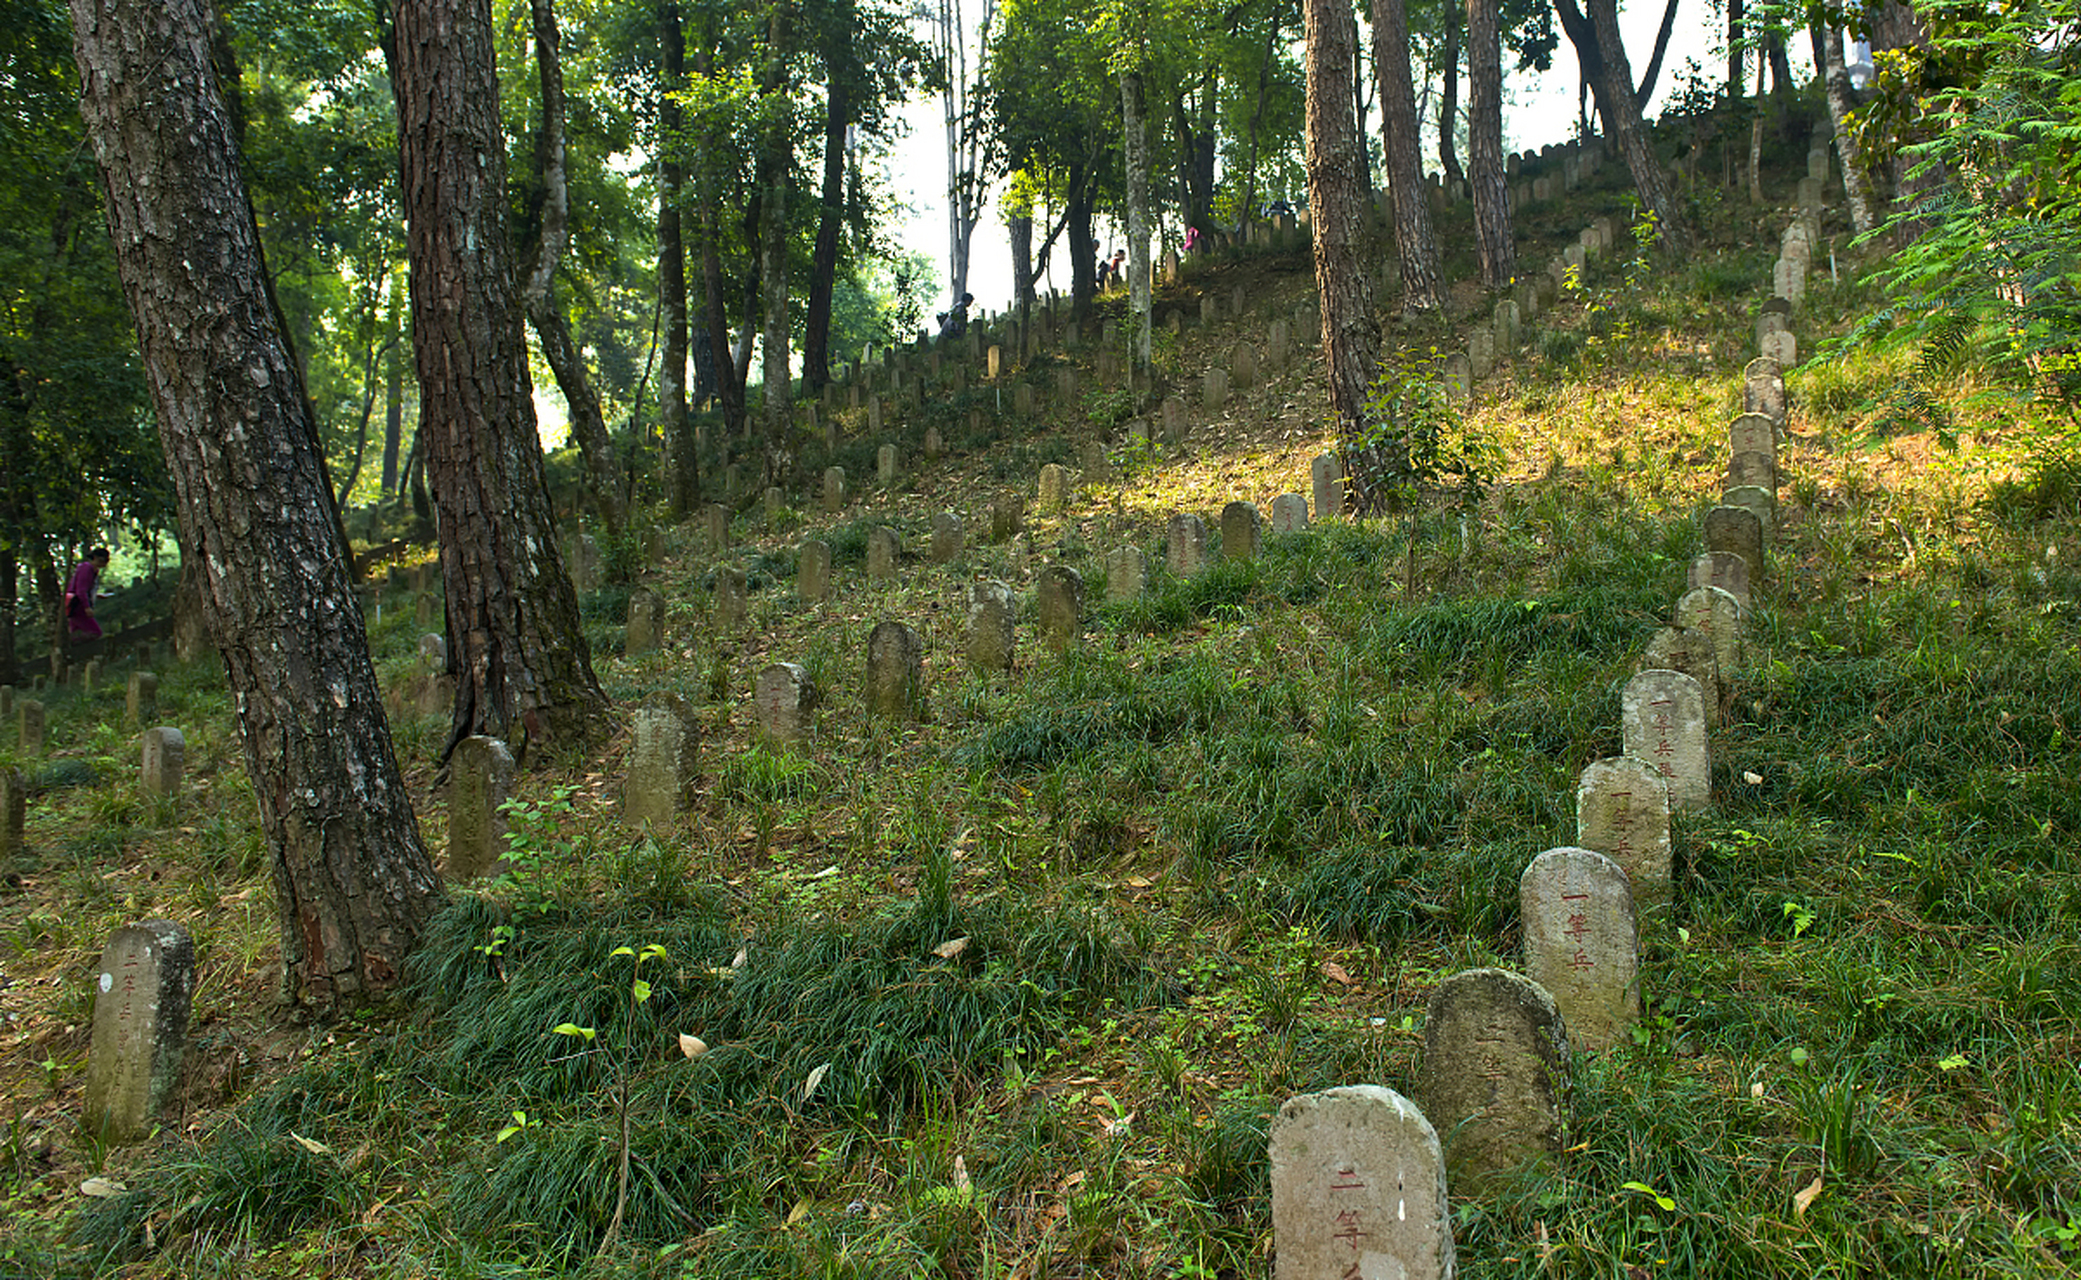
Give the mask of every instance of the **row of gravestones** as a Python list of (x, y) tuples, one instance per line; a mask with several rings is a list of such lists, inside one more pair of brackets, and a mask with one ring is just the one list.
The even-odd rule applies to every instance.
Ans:
[[(179, 729), (161, 725), (142, 732), (140, 739), (141, 747), (140, 784), (147, 793), (158, 796), (178, 796), (185, 774), (185, 738)], [(0, 766), (0, 862), (11, 860), (23, 849), (29, 788), (24, 774), (15, 766)], [(18, 742), (23, 756), (40, 755), (45, 724), (42, 704), (24, 699), (17, 706)]]

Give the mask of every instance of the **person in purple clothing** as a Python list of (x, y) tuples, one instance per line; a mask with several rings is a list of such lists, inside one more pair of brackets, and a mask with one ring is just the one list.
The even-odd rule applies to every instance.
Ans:
[(86, 558), (75, 568), (64, 596), (64, 611), (69, 631), (72, 637), (92, 639), (104, 634), (93, 613), (99, 574), (110, 563), (110, 552), (105, 546), (97, 546), (90, 550)]

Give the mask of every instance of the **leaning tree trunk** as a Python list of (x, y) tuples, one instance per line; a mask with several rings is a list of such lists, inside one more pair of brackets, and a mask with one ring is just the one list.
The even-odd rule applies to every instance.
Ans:
[(509, 740), (521, 756), (536, 738), (564, 747), (592, 741), (604, 728), (609, 704), (591, 668), (575, 594), (562, 561), (543, 474), (521, 316), (505, 228), (504, 143), (500, 128), (489, 0), (399, 0), (396, 11), (397, 76), (395, 84), (411, 271), (411, 296), (427, 473), (435, 500), (450, 643), (449, 666), (458, 688), (448, 746), (478, 733)]
[(1502, 152), (1500, 41), (1498, 0), (1466, 0), (1467, 52), (1470, 103), (1469, 169), (1478, 254), (1484, 287), (1494, 290), (1508, 287), (1516, 273), (1506, 169)]
[(1872, 203), (1864, 170), (1862, 148), (1846, 122), (1854, 107), (1852, 88), (1846, 66), (1841, 28), (1825, 18), (1813, 30), (1817, 59), (1824, 69), (1824, 86), (1830, 118), (1841, 164), (1847, 202), (1854, 231), (1861, 235), (1875, 226)]
[(1365, 220), (1360, 173), (1367, 160), (1352, 106), (1357, 57), (1355, 34), (1347, 6), (1328, 0), (1307, 0), (1303, 5), (1306, 36), (1306, 158), (1315, 272), (1323, 326), (1323, 347), (1331, 409), (1352, 497), (1358, 511), (1377, 510), (1384, 488), (1364, 403), (1375, 373), (1380, 337), (1370, 276), (1363, 254)]
[(1589, 13), (1603, 67), (1606, 87), (1599, 101), (1626, 161), (1633, 181), (1644, 204), (1656, 216), (1662, 249), (1673, 256), (1688, 253), (1693, 237), (1670, 188), (1669, 180), (1654, 152), (1653, 143), (1634, 95), (1632, 75), (1617, 25), (1615, 0), (1589, 0)]
[(831, 381), (829, 344), (831, 316), (841, 227), (845, 210), (846, 138), (852, 107), (850, 76), (852, 72), (851, 27), (848, 23), (841, 31), (828, 34), (825, 56), (827, 87), (822, 181), (818, 222), (811, 267), (803, 343), (803, 386), (813, 397)]
[(1138, 72), (1126, 72), (1121, 77), (1122, 113), (1127, 181), (1130, 311), (1133, 322), (1130, 384), (1138, 398), (1149, 384), (1152, 343), (1148, 210), (1148, 154), (1146, 125), (1143, 109), (1143, 76)]
[(1443, 79), (1439, 123), (1439, 159), (1448, 183), (1457, 185), (1466, 178), (1456, 152), (1461, 28), (1449, 9), (1445, 17), (1446, 26), (1442, 73)]
[(1383, 146), (1394, 216), (1404, 310), (1433, 312), (1443, 304), (1441, 256), (1424, 190), (1410, 59), (1405, 0), (1372, 0), (1373, 42), (1382, 113)]
[(660, 428), (669, 460), (668, 510), (675, 519), (685, 519), (699, 502), (700, 468), (696, 438), (689, 412), (686, 379), (689, 347), (686, 264), (681, 204), (687, 178), (686, 164), (677, 157), (685, 114), (673, 94), (685, 81), (685, 37), (676, 0), (662, 0), (657, 11), (663, 81), (658, 99), (658, 283), (662, 357), (659, 386)]
[(84, 114), (103, 173), (118, 268), (137, 326), (190, 561), (200, 566), (204, 606), (233, 691), (246, 762), (272, 858), (286, 972), (301, 999), (322, 1009), (354, 1002), (394, 985), (441, 896), (392, 748), (364, 631), (318, 461), (318, 435), (268, 299), (257, 231), (242, 182), (231, 126), (208, 62), (208, 12), (201, 0), (76, 0), (73, 17)]

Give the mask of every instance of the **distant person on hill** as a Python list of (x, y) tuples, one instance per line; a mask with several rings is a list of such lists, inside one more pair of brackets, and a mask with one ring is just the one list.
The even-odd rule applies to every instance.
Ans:
[(1191, 255), (1198, 251), (1200, 238), (1200, 234), (1195, 226), (1188, 226), (1184, 241), (1184, 250), (1186, 255)]
[(1106, 286), (1108, 261), (1103, 254), (1101, 243), (1095, 239), (1090, 242), (1090, 250), (1094, 264), (1094, 286), (1096, 290), (1102, 292)]
[(104, 633), (93, 613), (93, 605), (96, 598), (99, 574), (110, 563), (110, 551), (104, 546), (96, 546), (89, 551), (87, 556), (75, 569), (64, 595), (63, 609), (70, 635), (77, 638), (96, 639)]
[(1108, 264), (1108, 276), (1110, 286), (1117, 287), (1124, 283), (1126, 268), (1126, 256), (1125, 249), (1117, 250)]

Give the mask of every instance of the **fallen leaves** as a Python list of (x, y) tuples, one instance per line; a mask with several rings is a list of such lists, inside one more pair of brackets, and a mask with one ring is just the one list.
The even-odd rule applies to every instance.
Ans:
[(1823, 1191), (1823, 1177), (1818, 1173), (1808, 1185), (1792, 1196), (1795, 1217), (1802, 1219), (1810, 1206)]

